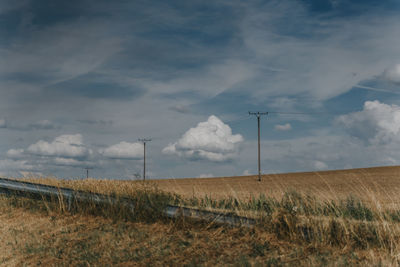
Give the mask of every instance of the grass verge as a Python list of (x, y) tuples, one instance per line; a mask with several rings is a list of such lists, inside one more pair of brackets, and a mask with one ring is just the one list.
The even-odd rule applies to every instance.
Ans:
[[(214, 266), (219, 265), (254, 266), (317, 266), (370, 265), (395, 266), (399, 265), (400, 246), (399, 210), (381, 210), (379, 205), (371, 206), (352, 196), (340, 201), (327, 201), (293, 191), (286, 193), (282, 199), (269, 198), (264, 195), (250, 198), (247, 202), (232, 198), (221, 200), (214, 200), (210, 197), (198, 198), (184, 198), (158, 190), (153, 187), (143, 187), (129, 193), (118, 194), (114, 191), (111, 195), (123, 198), (129, 197), (136, 203), (134, 216), (120, 205), (105, 206), (92, 203), (77, 203), (72, 210), (67, 210), (61, 198), (50, 201), (35, 200), (13, 197), (1, 197), (0, 202), (0, 220), (3, 234), (2, 239), (2, 251), (11, 251), (0, 256), (0, 263), (6, 266), (21, 264), (25, 262), (29, 265), (41, 264), (58, 266), (69, 265), (93, 265), (97, 266), (114, 265), (150, 265)], [(258, 224), (251, 228), (235, 228), (207, 223), (200, 223), (184, 219), (170, 220), (163, 218), (162, 210), (168, 203), (201, 208), (222, 210), (228, 213), (250, 214), (258, 219)]]

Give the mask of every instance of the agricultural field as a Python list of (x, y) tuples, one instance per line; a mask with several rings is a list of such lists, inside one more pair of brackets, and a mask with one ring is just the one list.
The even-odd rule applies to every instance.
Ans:
[[(52, 178), (31, 178), (30, 181), (129, 198), (138, 203), (135, 216), (125, 213), (120, 207), (102, 207), (83, 203), (71, 210), (67, 210), (60, 201), (49, 202), (5, 196), (0, 197), (0, 226), (2, 234), (0, 245), (0, 265), (5, 266), (41, 265), (50, 266), (163, 266), (167, 265), (188, 266), (334, 266), (398, 266), (400, 262), (400, 209), (398, 191), (400, 187), (400, 167), (380, 167), (337, 171), (265, 175), (259, 183), (256, 176), (195, 179), (160, 180), (143, 182), (87, 179), (83, 180), (64, 180)], [(249, 216), (257, 219), (257, 224), (252, 227), (235, 227), (180, 218), (174, 220), (163, 217), (160, 211), (167, 204), (179, 205)], [(151, 211), (141, 209), (145, 206), (151, 207)]]
[(400, 203), (400, 167), (395, 166), (391, 167), (380, 167), (330, 171), (277, 174), (263, 175), (260, 183), (257, 176), (249, 176), (214, 178), (173, 179), (163, 180), (158, 180), (154, 182), (159, 189), (175, 193), (187, 197), (203, 197), (206, 195), (212, 198), (221, 199), (231, 197), (237, 198), (246, 201), (252, 196), (258, 196), (261, 194), (279, 199), (287, 192), (291, 190), (316, 196), (322, 199), (328, 199), (337, 200), (345, 198), (351, 195), (355, 196), (367, 202), (379, 203), (386, 206), (396, 205)]
[(258, 182), (258, 176), (248, 176), (208, 178), (163, 179), (146, 181), (146, 183), (139, 181), (105, 180), (90, 179), (76, 180), (62, 180), (54, 178), (30, 178), (25, 180), (47, 184), (67, 187), (101, 193), (112, 193), (120, 195), (128, 195), (138, 188), (153, 187), (166, 192), (174, 193), (186, 198), (203, 198), (207, 196), (212, 199), (219, 199), (234, 198), (243, 201), (247, 201), (252, 197), (259, 197), (260, 194), (280, 200), (287, 191), (294, 191), (315, 196), (323, 200), (339, 200), (347, 198), (351, 195), (369, 203), (382, 205), (386, 208), (395, 207), (400, 203), (400, 167), (395, 165), (390, 167), (379, 167), (356, 169), (329, 171), (262, 175), (262, 181)]

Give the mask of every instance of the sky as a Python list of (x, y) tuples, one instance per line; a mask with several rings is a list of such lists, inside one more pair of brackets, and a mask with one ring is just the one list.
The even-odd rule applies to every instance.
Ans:
[(67, 178), (83, 178), (86, 174), (85, 168), (90, 167), (90, 177), (113, 179), (140, 179), (143, 168), (143, 144), (137, 140), (145, 137), (153, 140), (146, 144), (147, 178), (209, 177), (257, 174), (257, 120), (247, 112), (270, 112), (261, 118), (261, 164), (263, 173), (315, 171), (400, 164), (400, 2), (396, 0), (325, 0), (215, 1), (179, 0), (175, 1), (79, 0), (1, 0), (0, 5), (0, 175), (16, 177), (39, 175)]

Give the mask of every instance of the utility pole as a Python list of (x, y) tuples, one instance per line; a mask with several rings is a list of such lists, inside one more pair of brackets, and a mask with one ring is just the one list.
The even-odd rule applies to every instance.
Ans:
[(152, 141), (152, 139), (148, 139), (142, 138), (144, 139), (138, 139), (139, 141), (143, 143), (144, 149), (143, 166), (143, 179), (145, 182), (146, 174), (146, 142)]
[(260, 153), (260, 117), (263, 115), (268, 115), (268, 112), (249, 112), (249, 115), (255, 115), (257, 117), (258, 129), (258, 181), (261, 181), (261, 170)]
[(87, 167), (83, 169), (87, 170), (86, 171), (86, 177), (88, 180), (89, 176), (89, 170), (94, 169), (90, 167)]

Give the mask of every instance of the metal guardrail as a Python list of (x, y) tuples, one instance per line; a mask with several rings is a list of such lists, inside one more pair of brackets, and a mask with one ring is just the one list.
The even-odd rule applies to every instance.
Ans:
[[(122, 203), (121, 200), (111, 196), (59, 187), (19, 181), (11, 179), (0, 178), (0, 193), (11, 195), (16, 195), (31, 198), (43, 199), (44, 198), (61, 198), (68, 203), (68, 209), (70, 209), (72, 203), (89, 201), (100, 204), (112, 204), (119, 203), (126, 205), (134, 215), (134, 208), (135, 206), (132, 200), (125, 198)], [(171, 205), (167, 205), (163, 212), (166, 217), (173, 218), (177, 218), (182, 217), (200, 220), (210, 222), (226, 224), (234, 226), (244, 226), (249, 227), (253, 226), (256, 222), (255, 220), (250, 218), (209, 211), (195, 209)]]

